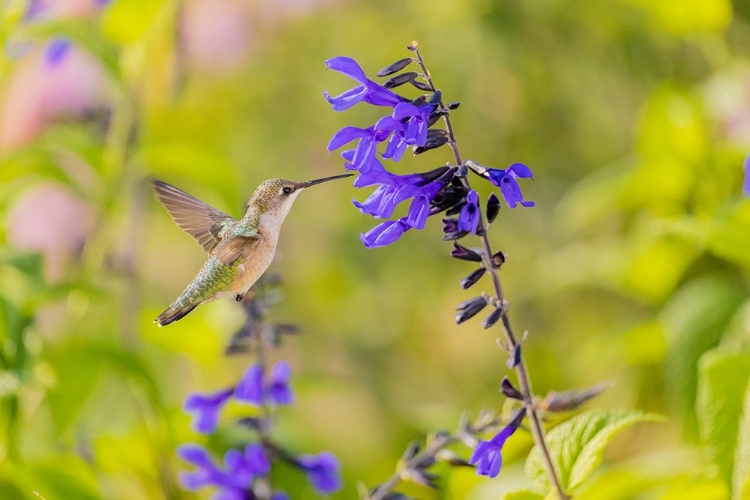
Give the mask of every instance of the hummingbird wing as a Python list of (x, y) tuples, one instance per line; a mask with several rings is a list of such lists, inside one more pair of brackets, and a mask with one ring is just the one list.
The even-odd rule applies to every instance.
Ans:
[(157, 198), (164, 206), (169, 214), (178, 226), (197, 240), (204, 250), (210, 254), (222, 239), (221, 231), (229, 224), (236, 221), (231, 216), (212, 207), (183, 191), (169, 184), (159, 180), (153, 180), (153, 185)]

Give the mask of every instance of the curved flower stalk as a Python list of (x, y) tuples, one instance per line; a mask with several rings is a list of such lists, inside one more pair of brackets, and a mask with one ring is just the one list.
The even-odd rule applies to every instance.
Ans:
[(185, 401), (182, 409), (192, 417), (192, 427), (197, 433), (208, 434), (215, 432), (220, 423), (222, 408), (230, 402), (256, 407), (252, 415), (236, 422), (254, 431), (258, 440), (233, 447), (225, 452), (222, 465), (213, 459), (208, 450), (197, 444), (183, 444), (176, 453), (194, 468), (180, 475), (180, 482), (187, 490), (196, 490), (208, 487), (215, 488), (212, 500), (282, 500), (290, 498), (282, 491), (274, 491), (269, 477), (275, 462), (282, 461), (292, 466), (305, 475), (314, 489), (321, 494), (334, 493), (341, 488), (338, 460), (329, 452), (322, 452), (316, 455), (298, 455), (278, 445), (271, 436), (276, 408), (293, 404), (294, 396), (290, 385), (292, 369), (285, 361), (278, 361), (268, 370), (267, 349), (279, 344), (283, 336), (297, 331), (292, 325), (267, 323), (264, 319), (265, 313), (273, 302), (269, 287), (277, 282), (274, 277), (265, 276), (255, 288), (256, 294), (246, 296), (242, 303), (246, 313), (246, 320), (242, 328), (236, 333), (227, 350), (228, 354), (248, 353), (255, 357), (255, 362), (248, 367), (238, 382), (233, 386), (208, 394), (199, 393), (191, 394)]
[[(408, 48), (415, 55), (397, 61), (381, 70), (376, 76), (390, 78), (381, 85), (367, 79), (361, 67), (350, 57), (336, 57), (327, 61), (326, 66), (360, 82), (360, 86), (335, 98), (326, 97), (335, 111), (342, 111), (361, 101), (387, 108), (389, 113), (367, 128), (348, 126), (336, 133), (328, 145), (329, 152), (353, 144), (341, 153), (345, 169), (357, 171), (354, 187), (376, 187), (364, 202), (352, 202), (362, 213), (385, 220), (360, 236), (367, 248), (380, 247), (394, 243), (411, 229), (423, 230), (428, 217), (443, 213), (443, 240), (454, 241), (452, 257), (477, 263), (480, 267), (459, 282), (464, 290), (472, 287), (486, 275), (491, 278), (493, 294), (483, 293), (457, 306), (456, 323), (463, 323), (488, 307), (491, 311), (481, 324), (485, 330), (500, 322), (504, 339), (499, 345), (509, 353), (508, 367), (515, 370), (520, 387), (516, 389), (507, 378), (502, 382), (503, 392), (518, 410), (503, 426), (495, 419), (488, 425), (462, 425), (456, 434), (439, 433), (423, 453), (407, 453), (393, 476), (371, 491), (363, 491), (362, 496), (370, 500), (404, 497), (392, 492), (401, 480), (410, 480), (434, 487), (434, 478), (427, 469), (440, 459), (456, 465), (475, 465), (477, 474), (495, 477), (500, 473), (502, 462), (501, 448), (525, 420), (542, 454), (549, 479), (561, 500), (569, 498), (562, 487), (548, 451), (538, 405), (521, 348), (522, 339), (516, 337), (509, 318), (509, 305), (504, 296), (498, 272), (506, 260), (502, 252), (493, 250), (488, 237), (488, 228), (500, 211), (500, 198), (493, 193), (484, 204), (470, 183), (475, 178), (495, 185), (508, 208), (533, 207), (534, 202), (524, 198), (519, 181), (533, 178), (532, 170), (523, 163), (513, 163), (505, 168), (488, 167), (462, 157), (450, 118), (460, 103), (444, 103), (442, 92), (435, 87), (417, 45), (414, 41)], [(401, 174), (389, 171), (383, 163), (401, 161), (408, 146), (415, 155), (445, 146), (449, 146), (453, 153), (451, 162), (430, 172)], [(445, 448), (457, 441), (462, 441), (475, 449), (468, 462), (459, 459)], [(414, 99), (395, 94), (392, 89), (409, 84), (423, 92)], [(473, 234), (480, 239), (480, 248), (471, 248), (460, 245), (457, 240)], [(397, 206), (408, 201), (409, 205), (406, 217), (392, 218)], [(477, 439), (481, 434), (493, 430), (496, 434), (484, 442)], [(418, 71), (401, 71), (414, 64), (418, 65)]]

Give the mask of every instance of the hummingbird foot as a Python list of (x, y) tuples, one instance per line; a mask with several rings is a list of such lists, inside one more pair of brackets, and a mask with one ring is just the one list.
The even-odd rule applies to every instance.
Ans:
[(244, 294), (236, 294), (235, 298), (236, 302), (241, 302), (243, 300), (244, 296)]

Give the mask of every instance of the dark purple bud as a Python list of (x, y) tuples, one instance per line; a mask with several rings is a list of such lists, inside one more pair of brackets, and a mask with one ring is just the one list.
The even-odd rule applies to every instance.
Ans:
[(461, 103), (459, 102), (451, 102), (447, 104), (447, 108), (450, 110), (453, 110), (458, 109)]
[(486, 300), (482, 297), (476, 297), (463, 302), (456, 307), (459, 312), (455, 318), (457, 324), (461, 324), (479, 313), (487, 304)]
[(480, 254), (476, 250), (467, 248), (455, 242), (454, 243), (454, 248), (452, 252), (451, 251), (451, 256), (458, 259), (477, 262), (481, 262), (482, 258)]
[(421, 95), (411, 101), (411, 104), (418, 107), (423, 105), (425, 104), (427, 99), (426, 95)]
[(430, 127), (436, 123), (438, 121), (439, 121), (442, 116), (441, 112), (433, 111), (429, 117), (427, 122), (427, 126)]
[(435, 106), (439, 105), (442, 99), (442, 91), (438, 89), (436, 89), (430, 98), (429, 103), (435, 105)]
[(443, 225), (443, 230), (444, 234), (442, 239), (445, 241), (449, 241), (459, 239), (469, 234), (467, 231), (458, 231), (457, 219), (448, 218), (446, 219), (442, 219)]
[(452, 177), (455, 171), (455, 167), (442, 166), (429, 171), (417, 174), (423, 179), (423, 183), (420, 183), (420, 185), (425, 185), (430, 183), (436, 181), (446, 184)]
[(420, 90), (425, 91), (432, 91), (432, 88), (426, 83), (422, 82), (418, 80), (411, 80), (409, 83)]
[(512, 384), (506, 376), (503, 379), (501, 383), (501, 392), (508, 398), (519, 400), (523, 400), (524, 398), (522, 394)]
[(251, 429), (256, 431), (260, 429), (260, 419), (256, 417), (243, 417), (245, 418), (238, 419), (237, 422), (240, 425)]
[(487, 201), (486, 214), (488, 223), (492, 223), (495, 219), (499, 212), (500, 208), (500, 202), (498, 197), (492, 192)]
[(384, 77), (395, 73), (403, 69), (413, 62), (413, 58), (403, 58), (385, 67), (378, 72), (376, 76), (380, 77)]
[(539, 404), (539, 408), (546, 411), (555, 412), (561, 412), (573, 410), (600, 394), (608, 388), (608, 384), (600, 384), (586, 390), (573, 390), (561, 392), (550, 391)]
[(417, 50), (417, 45), (414, 43), (411, 44), (407, 46), (407, 50), (414, 52), (418, 51)]
[(491, 262), (494, 267), (498, 269), (505, 263), (505, 257), (502, 251), (497, 251), (492, 257)]
[(405, 84), (413, 80), (418, 77), (418, 73), (414, 72), (406, 72), (391, 78), (385, 82), (382, 86), (388, 89), (400, 86)]
[(487, 329), (491, 327), (501, 318), (502, 310), (496, 307), (489, 316), (483, 320), (482, 325), (483, 329)]
[(468, 276), (464, 278), (460, 281), (460, 284), (463, 289), (467, 289), (474, 285), (481, 277), (485, 274), (486, 270), (483, 266), (473, 272)]
[(516, 367), (520, 363), (521, 359), (521, 344), (515, 344), (512, 348), (510, 357), (507, 362), (507, 366), (512, 369)]

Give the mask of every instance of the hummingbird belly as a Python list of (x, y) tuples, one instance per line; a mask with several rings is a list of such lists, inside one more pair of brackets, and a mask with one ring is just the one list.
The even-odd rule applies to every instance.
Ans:
[(245, 258), (244, 262), (241, 263), (238, 268), (239, 273), (237, 278), (232, 284), (229, 290), (234, 294), (243, 294), (249, 290), (268, 268), (273, 260), (275, 252), (275, 247), (269, 248), (271, 245), (262, 245), (253, 253)]

